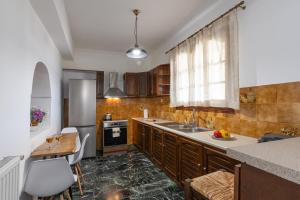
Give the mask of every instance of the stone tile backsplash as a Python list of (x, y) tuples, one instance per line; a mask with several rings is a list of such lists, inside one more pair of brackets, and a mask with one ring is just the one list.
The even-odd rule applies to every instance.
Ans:
[[(225, 128), (232, 132), (248, 136), (259, 137), (268, 132), (280, 132), (281, 129), (287, 127), (300, 129), (300, 82), (288, 83), (254, 87), (240, 88), (240, 94), (246, 96), (251, 93), (251, 98), (256, 97), (251, 103), (241, 103), (240, 109), (233, 112), (225, 112), (200, 108), (196, 108), (196, 117), (198, 126), (206, 127), (212, 124), (217, 129)], [(149, 118), (160, 118), (167, 119), (179, 122), (191, 121), (192, 116), (192, 112), (191, 108), (169, 108), (169, 97), (157, 97), (155, 98), (129, 98), (118, 100), (110, 100), (102, 99), (97, 101), (97, 114), (98, 136), (101, 138), (101, 132), (102, 117), (107, 112), (111, 113), (114, 119), (131, 119), (133, 117), (143, 117), (143, 108), (149, 109)], [(130, 120), (128, 137), (129, 143), (132, 143), (131, 120)], [(100, 147), (101, 139), (97, 145)]]

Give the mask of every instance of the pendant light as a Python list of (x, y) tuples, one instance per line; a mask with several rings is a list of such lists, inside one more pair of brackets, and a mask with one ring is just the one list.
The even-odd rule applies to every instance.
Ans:
[(138, 14), (141, 12), (137, 9), (134, 9), (133, 12), (136, 18), (135, 19), (135, 30), (134, 28), (135, 43), (134, 48), (130, 48), (126, 53), (129, 58), (134, 58), (136, 59), (143, 58), (147, 57), (147, 52), (143, 49), (139, 47), (137, 40), (137, 28)]

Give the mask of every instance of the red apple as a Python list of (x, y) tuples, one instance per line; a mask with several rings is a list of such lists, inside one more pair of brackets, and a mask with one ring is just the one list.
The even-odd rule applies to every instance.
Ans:
[(214, 137), (219, 138), (223, 137), (222, 136), (221, 132), (219, 130), (215, 130), (217, 131), (214, 131), (213, 135), (214, 133)]

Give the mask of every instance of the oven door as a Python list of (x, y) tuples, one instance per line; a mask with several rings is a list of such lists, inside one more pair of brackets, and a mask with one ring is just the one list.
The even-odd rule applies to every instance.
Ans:
[(103, 145), (106, 146), (111, 146), (118, 145), (127, 144), (127, 127), (119, 127), (120, 129), (120, 133), (118, 134), (114, 134), (113, 132), (113, 128), (104, 128), (103, 133)]

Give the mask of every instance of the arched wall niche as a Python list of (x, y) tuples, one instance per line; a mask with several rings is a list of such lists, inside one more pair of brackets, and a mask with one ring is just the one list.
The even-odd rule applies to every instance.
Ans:
[(48, 70), (45, 64), (41, 62), (38, 62), (35, 67), (32, 84), (31, 100), (30, 113), (30, 122), (31, 120), (31, 111), (35, 109), (35, 110), (38, 109), (45, 113), (46, 113), (41, 123), (35, 124), (31, 123), (30, 126), (31, 136), (37, 135), (39, 133), (49, 128), (50, 128), (51, 110), (51, 88), (50, 79), (49, 75)]

